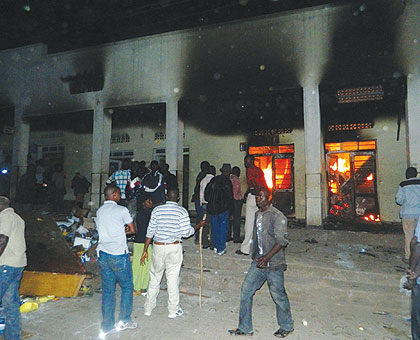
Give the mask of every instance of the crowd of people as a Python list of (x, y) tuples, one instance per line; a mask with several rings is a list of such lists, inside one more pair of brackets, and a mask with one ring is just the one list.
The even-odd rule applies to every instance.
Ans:
[[(287, 235), (287, 218), (271, 204), (271, 193), (265, 182), (263, 172), (255, 165), (253, 156), (246, 156), (244, 161), (247, 179), (247, 190), (242, 196), (239, 167), (225, 162), (220, 169), (220, 174), (216, 176), (216, 167), (205, 161), (201, 162), (192, 199), (196, 206), (197, 218), (196, 225), (192, 227), (188, 211), (178, 205), (179, 195), (175, 177), (169, 173), (167, 165), (161, 166), (155, 161), (151, 162), (149, 171), (144, 174), (143, 164), (123, 164), (122, 168), (111, 175), (105, 190), (105, 204), (98, 210), (96, 221), (99, 235), (98, 258), (103, 287), (101, 337), (106, 337), (111, 331), (137, 328), (137, 324), (131, 318), (133, 295), (142, 294), (146, 296), (143, 315), (151, 316), (155, 307), (162, 277), (165, 272), (168, 288), (168, 318), (177, 318), (183, 314), (179, 299), (179, 277), (183, 258), (182, 239), (192, 237), (200, 228), (204, 228), (202, 243), (196, 237), (196, 243), (211, 249), (219, 256), (226, 254), (226, 242), (241, 243), (241, 248), (236, 252), (239, 256), (252, 254), (253, 261), (242, 285), (238, 328), (228, 331), (233, 335), (253, 335), (252, 305), (254, 293), (267, 281), (271, 295), (276, 306), (276, 312), (279, 328), (273, 335), (283, 338), (294, 331), (289, 301), (284, 286), (284, 273), (286, 269), (285, 250), (288, 244)], [(122, 287), (119, 321), (115, 324), (115, 286), (117, 282)], [(135, 233), (132, 265), (128, 265), (128, 251), (125, 235)], [(241, 239), (240, 223), (243, 201), (252, 212), (246, 214), (245, 238)]]
[[(170, 173), (167, 165), (152, 161), (148, 170), (145, 162), (124, 162), (122, 168), (111, 175), (104, 191), (105, 201), (95, 214), (99, 240), (97, 248), (98, 262), (102, 283), (102, 319), (100, 337), (104, 338), (111, 332), (137, 328), (137, 323), (132, 320), (133, 295), (142, 294), (146, 296), (144, 315), (149, 318), (156, 306), (162, 275), (166, 275), (168, 291), (168, 318), (176, 318), (184, 314), (179, 297), (179, 277), (183, 258), (182, 239), (190, 237), (203, 227), (203, 248), (212, 248), (217, 256), (226, 254), (226, 242), (242, 243), (236, 255), (252, 255), (252, 262), (242, 283), (238, 326), (228, 332), (235, 336), (253, 335), (252, 308), (255, 293), (266, 281), (276, 308), (276, 315), (279, 328), (273, 335), (280, 338), (288, 336), (294, 329), (289, 300), (284, 285), (284, 273), (286, 269), (285, 250), (288, 244), (287, 233), (287, 218), (271, 204), (271, 193), (265, 182), (263, 172), (256, 166), (252, 155), (246, 155), (245, 160), (247, 191), (242, 195), (240, 181), (240, 168), (226, 163), (221, 166), (220, 174), (216, 176), (216, 167), (205, 161), (201, 162), (192, 199), (196, 206), (197, 218), (196, 225), (192, 226), (188, 211), (179, 205), (179, 191), (176, 177)], [(0, 295), (6, 315), (5, 339), (20, 339), (19, 300), (18, 287), (26, 262), (24, 230), (24, 221), (14, 212), (7, 197), (0, 196)], [(406, 242), (404, 259), (409, 264), (406, 288), (412, 290), (412, 339), (419, 340), (420, 333), (420, 182), (415, 168), (411, 167), (406, 170), (406, 180), (400, 183), (396, 199), (397, 204), (401, 205), (401, 216)], [(72, 182), (77, 204), (83, 205), (83, 196), (90, 183), (77, 172)], [(36, 183), (37, 168), (29, 165), (27, 173), (20, 179), (24, 183)], [(64, 183), (62, 167), (57, 167), (51, 179), (57, 188), (62, 188)], [(115, 318), (115, 291), (117, 282), (121, 288), (121, 299), (118, 319)], [(242, 205), (246, 201), (244, 240), (240, 238), (241, 232), (240, 225)], [(131, 262), (126, 235), (134, 235), (133, 258)], [(58, 197), (57, 204), (61, 203), (62, 198)]]
[[(43, 158), (33, 163), (28, 164), (26, 171), (19, 180), (15, 199), (17, 203), (21, 204), (24, 211), (30, 212), (35, 204), (49, 204), (53, 212), (60, 213), (65, 212), (64, 197), (67, 192), (65, 184), (66, 176), (63, 165), (58, 163), (48, 168), (47, 169)], [(81, 208), (83, 207), (85, 195), (89, 192), (90, 186), (90, 182), (80, 172), (76, 172), (71, 182), (71, 187), (75, 197), (75, 204)]]

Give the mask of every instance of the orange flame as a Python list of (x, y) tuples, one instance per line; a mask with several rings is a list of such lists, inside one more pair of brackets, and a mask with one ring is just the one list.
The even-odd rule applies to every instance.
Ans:
[(344, 158), (338, 158), (330, 167), (333, 171), (337, 171), (343, 173), (345, 173), (349, 171), (350, 169), (350, 163), (348, 159)]
[(264, 168), (263, 171), (266, 183), (267, 184), (268, 188), (272, 189), (273, 187), (272, 170), (272, 166), (270, 162), (265, 170)]
[(330, 179), (329, 183), (330, 191), (335, 194), (338, 193), (338, 182), (337, 184), (334, 180)]
[(370, 175), (366, 177), (367, 182), (368, 181), (372, 181), (374, 178), (373, 173), (370, 174)]

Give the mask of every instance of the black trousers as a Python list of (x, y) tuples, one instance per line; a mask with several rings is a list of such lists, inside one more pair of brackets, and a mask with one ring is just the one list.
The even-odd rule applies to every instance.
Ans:
[(412, 340), (420, 340), (420, 285), (416, 284), (412, 291), (412, 303), (411, 322), (412, 336)]
[(233, 219), (230, 221), (227, 235), (227, 239), (231, 239), (232, 237), (232, 232), (233, 234), (233, 241), (239, 243), (237, 242), (241, 242), (240, 233), (240, 228), (241, 214), (243, 202), (242, 199), (240, 200), (234, 200), (233, 207)]

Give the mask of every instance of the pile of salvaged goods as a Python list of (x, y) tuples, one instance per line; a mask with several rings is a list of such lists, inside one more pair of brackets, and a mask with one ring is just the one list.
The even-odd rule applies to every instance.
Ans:
[(81, 263), (83, 263), (96, 260), (96, 256), (95, 252), (98, 239), (98, 234), (96, 230), (95, 217), (86, 209), (73, 209), (71, 217), (70, 217), (63, 221), (56, 221), (57, 226), (59, 227), (65, 239), (72, 249), (77, 254), (80, 259)]

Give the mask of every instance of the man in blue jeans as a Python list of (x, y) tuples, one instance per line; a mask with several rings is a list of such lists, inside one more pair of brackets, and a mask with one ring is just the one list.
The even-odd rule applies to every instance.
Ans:
[(207, 206), (207, 210), (211, 217), (214, 247), (214, 252), (221, 256), (226, 253), (226, 241), (229, 221), (233, 207), (233, 190), (232, 183), (230, 180), (231, 165), (228, 163), (224, 163), (221, 169), (221, 175), (213, 177), (207, 185), (204, 192), (204, 199), (208, 202)]
[(27, 263), (26, 254), (26, 246), (24, 232), (25, 228), (25, 224), (21, 217), (14, 212), (13, 208), (10, 207), (10, 200), (6, 197), (0, 195), (0, 297), (5, 313), (6, 320), (4, 336), (6, 340), (21, 340), (21, 334), (20, 315), (19, 308), (20, 304), (19, 289), (20, 282), (23, 270)]
[(259, 189), (256, 195), (256, 203), (259, 209), (256, 213), (253, 232), (253, 261), (250, 267), (242, 285), (238, 328), (229, 331), (230, 334), (240, 336), (253, 334), (252, 313), (253, 296), (262, 286), (267, 280), (271, 296), (276, 306), (276, 311), (277, 321), (280, 328), (273, 334), (277, 337), (284, 338), (294, 330), (288, 297), (284, 288), (284, 272), (287, 268), (285, 258), (285, 249), (288, 245), (287, 234), (287, 218), (278, 210), (271, 205), (270, 190), (264, 187)]
[[(118, 204), (121, 198), (121, 190), (115, 185), (107, 185), (104, 191), (105, 199), (104, 204), (98, 209), (96, 222), (99, 236), (99, 240), (97, 249), (98, 255), (98, 261), (102, 283), (102, 313), (103, 319), (99, 336), (101, 338), (105, 338), (107, 334), (114, 330), (119, 331), (127, 329), (133, 329), (137, 327), (137, 323), (132, 322), (131, 316), (133, 299), (133, 290), (132, 269), (127, 246), (126, 234), (131, 234), (135, 233), (135, 227), (131, 216), (127, 208)], [(121, 288), (121, 296), (119, 318), (119, 322), (114, 324), (115, 320), (115, 290), (117, 281)]]

